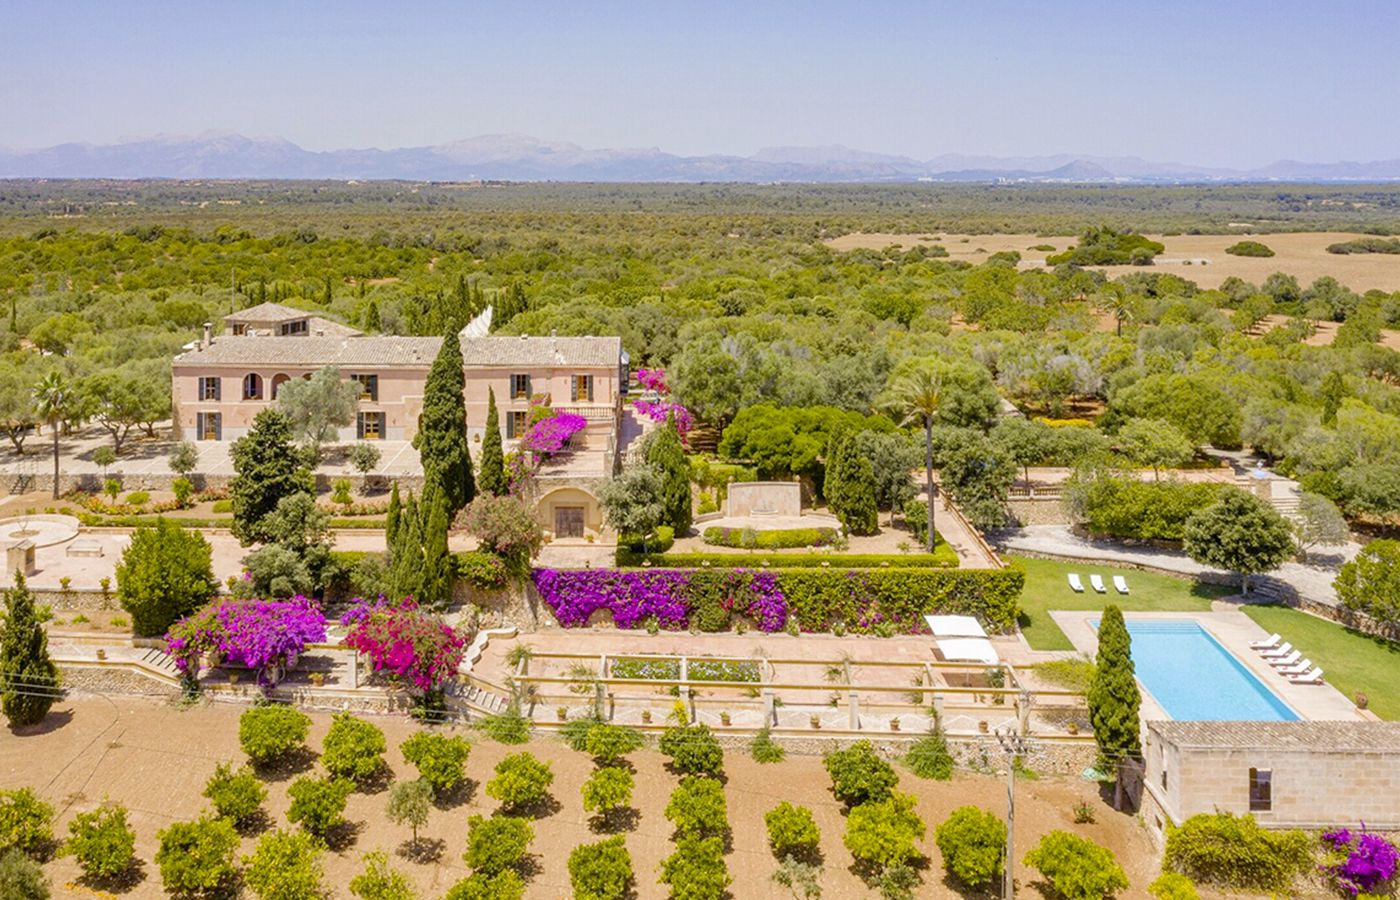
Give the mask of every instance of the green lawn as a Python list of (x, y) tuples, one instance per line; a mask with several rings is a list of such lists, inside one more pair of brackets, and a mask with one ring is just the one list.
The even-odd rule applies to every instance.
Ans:
[(1325, 671), (1325, 679), (1350, 699), (1359, 691), (1367, 695), (1370, 709), (1384, 719), (1400, 720), (1400, 643), (1368, 636), (1312, 615), (1282, 606), (1245, 606), (1243, 611), (1269, 633), (1277, 632), (1300, 649)]
[[(1235, 592), (1232, 588), (1144, 572), (1078, 563), (1066, 563), (1007, 555), (1026, 572), (1025, 587), (1020, 600), (1022, 612), (1019, 622), (1022, 631), (1031, 647), (1038, 650), (1072, 650), (1074, 646), (1049, 616), (1049, 610), (1099, 610), (1111, 602), (1126, 611), (1208, 611), (1212, 598), (1229, 595)], [(1110, 593), (1100, 595), (1093, 592), (1088, 577), (1092, 573), (1101, 573)], [(1112, 589), (1112, 575), (1125, 575), (1130, 588), (1129, 595), (1121, 595)], [(1066, 577), (1071, 572), (1078, 572), (1085, 585), (1085, 593), (1073, 593)]]

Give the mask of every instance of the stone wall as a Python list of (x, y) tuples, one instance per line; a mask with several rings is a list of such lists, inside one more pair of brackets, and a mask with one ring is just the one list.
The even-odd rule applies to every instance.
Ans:
[(120, 609), (114, 586), (112, 591), (105, 593), (100, 591), (80, 590), (67, 591), (55, 590), (30, 589), (37, 603), (49, 605), (54, 611), (87, 611), (105, 609)]
[(58, 664), (64, 689), (71, 691), (98, 694), (120, 694), (178, 698), (181, 694), (180, 687), (141, 674), (133, 668), (119, 664), (84, 663), (64, 662)]
[(1058, 497), (1046, 497), (1044, 498), (1011, 498), (1007, 504), (1012, 519), (1022, 526), (1061, 524), (1070, 524), (1070, 519)]
[[(341, 474), (317, 472), (315, 478), (317, 491), (330, 491), (334, 481), (345, 478), (351, 482), (353, 491), (358, 497), (364, 493), (366, 482), (374, 491), (386, 491), (393, 481), (399, 482), (401, 492), (421, 492), (423, 480), (421, 475), (396, 474), (392, 476), (378, 475), (362, 476), (356, 473)], [(170, 491), (176, 475), (172, 473), (124, 473), (115, 467), (108, 475), (120, 481), (123, 490)], [(100, 473), (61, 473), (59, 481), (61, 495), (77, 490), (92, 493), (101, 492), (104, 480)], [(52, 471), (24, 476), (13, 473), (0, 474), (0, 492), (11, 493), (16, 482), (26, 476), (28, 480), (28, 491), (51, 492), (53, 482)], [(197, 490), (228, 488), (233, 476), (229, 474), (207, 475), (195, 473), (189, 477)]]
[(801, 516), (801, 486), (796, 482), (733, 482), (728, 487), (726, 506), (726, 516), (733, 518), (738, 518), (757, 515), (768, 515), (793, 518)]

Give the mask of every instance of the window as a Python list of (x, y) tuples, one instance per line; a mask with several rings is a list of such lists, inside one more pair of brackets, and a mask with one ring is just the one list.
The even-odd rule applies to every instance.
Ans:
[(1249, 768), (1249, 811), (1269, 811), (1272, 807), (1272, 770)]
[(217, 377), (199, 377), (198, 384), (197, 399), (201, 401), (219, 401), (221, 392), (220, 387), (221, 379)]
[(593, 401), (593, 375), (576, 375), (571, 378), (571, 399), (575, 402), (582, 401), (589, 402)]
[(531, 395), (531, 377), (527, 374), (511, 374), (510, 399), (528, 399)]
[(263, 387), (261, 377), (255, 373), (248, 373), (243, 380), (243, 400), (258, 400), (262, 399)]
[(246, 323), (232, 323), (232, 335), (237, 336), (242, 336), (246, 334), (247, 327)]
[(304, 335), (308, 333), (308, 323), (306, 319), (282, 323), (280, 326), (280, 335), (285, 336)]
[(378, 378), (377, 374), (359, 374), (352, 377), (361, 384), (360, 400), (378, 401)]
[(202, 412), (197, 414), (196, 431), (198, 440), (211, 441), (221, 440), (221, 413)]
[(527, 428), (528, 418), (528, 413), (524, 411), (511, 411), (507, 420), (507, 439), (516, 439), (523, 436)]
[(382, 440), (384, 435), (384, 412), (359, 412), (357, 422), (357, 438), (363, 440)]

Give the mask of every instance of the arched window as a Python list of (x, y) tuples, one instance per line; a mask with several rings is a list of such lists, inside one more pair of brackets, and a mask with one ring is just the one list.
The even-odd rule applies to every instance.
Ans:
[(290, 380), (290, 376), (278, 373), (272, 380), (271, 389), (271, 399), (276, 401), (278, 394), (278, 390), (280, 386)]
[(243, 380), (243, 400), (261, 400), (263, 396), (263, 385), (262, 378), (256, 373), (248, 373)]

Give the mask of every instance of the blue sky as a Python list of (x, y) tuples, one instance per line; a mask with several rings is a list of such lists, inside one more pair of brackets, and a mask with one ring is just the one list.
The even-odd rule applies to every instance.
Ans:
[(0, 146), (32, 148), (66, 141), (110, 142), (125, 137), (220, 130), (286, 138), (311, 149), (415, 146), (492, 133), (519, 133), (595, 147), (659, 147), (673, 152), (749, 154), (764, 146), (836, 144), (927, 159), (941, 153), (1131, 155), (1214, 165), (1253, 166), (1284, 158), (1317, 161), (1400, 158), (1400, 81), (1393, 74), (1400, 2), (1059, 2), (665, 2), (456, 3), (260, 2), (0, 2), (5, 42), (0, 57)]

